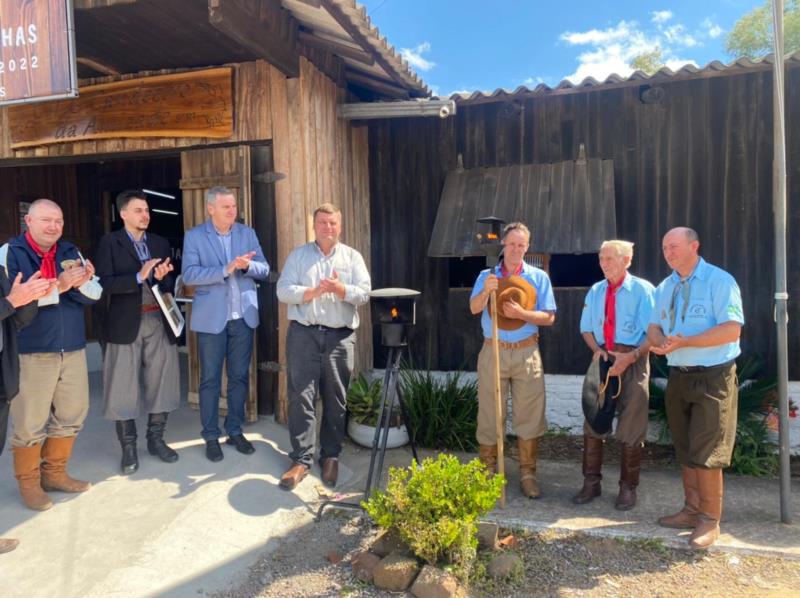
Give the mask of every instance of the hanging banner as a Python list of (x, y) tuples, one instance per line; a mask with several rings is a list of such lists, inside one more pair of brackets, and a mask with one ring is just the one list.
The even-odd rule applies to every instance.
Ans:
[(0, 105), (33, 102), (77, 96), (77, 83), (72, 0), (1, 0), (0, 5)]

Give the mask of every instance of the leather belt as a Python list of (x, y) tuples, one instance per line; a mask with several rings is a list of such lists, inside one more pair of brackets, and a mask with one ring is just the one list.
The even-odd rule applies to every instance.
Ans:
[[(537, 333), (521, 341), (513, 342), (499, 341), (499, 347), (502, 349), (516, 349), (528, 347), (539, 343), (539, 334)], [(493, 343), (492, 338), (484, 338), (485, 345), (492, 345)]]
[(352, 331), (352, 329), (346, 326), (342, 327), (330, 327), (322, 325), (315, 324), (311, 325), (306, 325), (299, 322), (293, 319), (292, 324), (300, 326), (304, 328), (322, 331), (343, 331), (345, 330)]
[(141, 308), (141, 313), (143, 314), (148, 313), (155, 312), (160, 310), (160, 306), (157, 304), (152, 304), (148, 305), (142, 305)]
[[(635, 351), (638, 348), (635, 346), (627, 345), (615, 343), (614, 348), (610, 351), (622, 353), (627, 353)], [(604, 345), (601, 345), (600, 348), (606, 350)]]
[(727, 361), (721, 364), (710, 366), (670, 366), (671, 369), (674, 369), (682, 373), (706, 372), (715, 370), (728, 368), (735, 363), (735, 359)]

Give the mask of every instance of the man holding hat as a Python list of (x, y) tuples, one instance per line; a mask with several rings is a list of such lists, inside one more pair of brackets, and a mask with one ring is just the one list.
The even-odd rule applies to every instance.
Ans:
[(649, 369), (647, 332), (654, 305), (654, 286), (647, 281), (628, 273), (633, 254), (633, 243), (620, 240), (607, 240), (600, 246), (599, 263), (605, 278), (591, 287), (585, 299), (580, 324), (580, 330), (584, 340), (593, 353), (593, 365), (586, 377), (595, 376), (594, 384), (584, 384), (584, 393), (594, 396), (584, 397), (584, 405), (596, 403), (598, 386), (603, 386), (609, 376), (619, 378), (614, 387), (619, 399), (614, 399), (611, 392), (607, 392), (604, 399), (608, 404), (601, 414), (585, 409), (583, 460), (584, 487), (571, 499), (577, 504), (588, 503), (601, 494), (603, 443), (609, 435), (614, 412), (618, 410), (618, 421), (614, 435), (621, 444), (621, 460), (619, 492), (614, 506), (619, 510), (629, 510), (635, 506), (643, 442), (647, 431), (649, 396)]
[[(478, 389), (479, 407), (476, 436), (479, 443), (479, 455), (482, 462), (492, 471), (496, 471), (498, 453), (495, 408), (495, 378), (492, 342), (492, 325), (488, 304), (492, 291), (497, 291), (498, 330), (501, 396), (504, 400), (510, 387), (513, 403), (513, 429), (518, 439), (521, 492), (529, 498), (539, 498), (540, 490), (536, 477), (536, 468), (539, 438), (546, 432), (545, 409), (545, 389), (542, 363), (538, 347), (539, 327), (554, 325), (556, 306), (550, 280), (546, 272), (525, 263), (523, 259), (529, 248), (530, 231), (523, 223), (515, 222), (505, 226), (502, 237), (503, 255), (501, 262), (493, 268), (482, 271), (476, 280), (470, 300), (470, 310), (473, 315), (481, 314), (481, 321), (485, 342), (478, 359)], [(502, 407), (505, 414), (505, 399)]]

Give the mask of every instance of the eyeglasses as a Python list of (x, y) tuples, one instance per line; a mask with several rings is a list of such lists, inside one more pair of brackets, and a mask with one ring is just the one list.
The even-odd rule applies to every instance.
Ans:
[(690, 294), (690, 288), (693, 277), (682, 280), (676, 284), (673, 290), (669, 311), (670, 323), (669, 333), (672, 333), (676, 324), (676, 303), (678, 295), (680, 294), (682, 300), (681, 317), (681, 322), (685, 322), (685, 317), (688, 309)]

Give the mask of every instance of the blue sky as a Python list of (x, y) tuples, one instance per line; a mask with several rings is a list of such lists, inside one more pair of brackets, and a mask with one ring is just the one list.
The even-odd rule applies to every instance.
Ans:
[(625, 76), (631, 74), (628, 64), (632, 56), (659, 46), (671, 69), (687, 63), (703, 66), (712, 60), (731, 61), (725, 50), (725, 37), (740, 16), (762, 4), (764, 0), (672, 0), (659, 2), (648, 0), (572, 0), (562, 2), (547, 0), (358, 0), (367, 10), (373, 22), (393, 46), (403, 54), (435, 94), (444, 95), (459, 91), (492, 90), (501, 87), (513, 89), (520, 85), (535, 86), (541, 82), (552, 86), (566, 78), (577, 82), (589, 75), (601, 80), (613, 72)]

